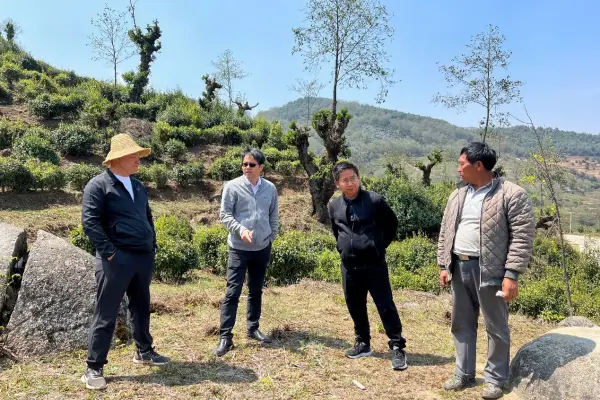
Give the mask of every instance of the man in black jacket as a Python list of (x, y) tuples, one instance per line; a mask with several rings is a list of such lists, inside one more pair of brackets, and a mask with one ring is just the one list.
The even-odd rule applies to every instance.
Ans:
[(355, 346), (345, 354), (350, 358), (357, 358), (371, 355), (370, 340), (370, 330), (367, 309), (367, 293), (371, 294), (377, 308), (387, 334), (392, 357), (392, 365), (394, 370), (405, 370), (408, 366), (406, 361), (405, 340), (402, 336), (402, 327), (398, 312), (394, 303), (390, 284), (387, 264), (385, 260), (385, 250), (395, 237), (398, 223), (396, 215), (380, 195), (361, 189), (358, 168), (350, 162), (340, 162), (333, 167), (335, 185), (342, 191), (342, 195), (330, 202), (328, 207), (333, 233), (337, 242), (337, 248), (342, 260), (342, 281), (346, 303), (355, 326)]
[(112, 138), (110, 151), (103, 164), (110, 169), (89, 180), (83, 192), (82, 221), (84, 230), (96, 248), (96, 278), (97, 282), (96, 305), (90, 332), (87, 363), (88, 367), (81, 378), (88, 389), (97, 390), (107, 387), (103, 372), (115, 328), (117, 315), (123, 296), (127, 293), (133, 328), (133, 336), (136, 346), (133, 362), (138, 364), (161, 365), (168, 363), (169, 359), (156, 353), (152, 346), (152, 337), (149, 332), (150, 314), (150, 288), (156, 248), (156, 236), (146, 188), (137, 180), (131, 177), (139, 168), (140, 158), (150, 154), (151, 149), (139, 147), (127, 134), (118, 134)]

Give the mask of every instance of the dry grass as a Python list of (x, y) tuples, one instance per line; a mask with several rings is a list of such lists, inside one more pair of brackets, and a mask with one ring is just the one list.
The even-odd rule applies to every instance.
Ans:
[[(461, 393), (446, 393), (439, 387), (453, 371), (453, 347), (448, 323), (444, 316), (450, 298), (408, 291), (395, 292), (395, 301), (401, 313), (407, 345), (410, 368), (402, 372), (391, 371), (386, 336), (378, 332), (380, 323), (374, 305), (369, 301), (369, 310), (372, 326), (374, 356), (357, 360), (344, 358), (344, 351), (352, 342), (352, 323), (348, 315), (340, 286), (305, 280), (297, 285), (265, 290), (262, 324), (263, 331), (272, 333), (275, 339), (272, 344), (262, 346), (244, 338), (245, 291), (240, 303), (237, 326), (234, 331), (236, 348), (221, 360), (210, 354), (217, 343), (219, 312), (215, 305), (224, 293), (225, 280), (200, 273), (192, 282), (179, 286), (152, 284), (153, 306), (157, 312), (152, 315), (151, 329), (158, 350), (172, 357), (172, 363), (165, 367), (141, 367), (131, 364), (133, 345), (120, 347), (111, 351), (105, 372), (110, 386), (104, 393), (89, 393), (78, 379), (84, 367), (85, 351), (80, 351), (52, 356), (22, 364), (0, 367), (0, 397), (32, 399), (193, 399), (312, 399), (317, 398), (340, 399), (479, 399), (480, 386)], [(518, 316), (511, 316), (513, 354), (521, 345), (548, 330), (550, 326)], [(479, 377), (485, 363), (486, 333), (481, 327), (477, 359)], [(364, 392), (351, 383), (355, 379), (367, 387)]]

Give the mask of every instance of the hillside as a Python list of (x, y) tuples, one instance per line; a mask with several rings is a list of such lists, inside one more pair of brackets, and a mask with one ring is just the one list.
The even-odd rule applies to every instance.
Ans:
[[(363, 104), (353, 101), (339, 101), (338, 108), (347, 108), (353, 117), (346, 131), (354, 160), (364, 165), (380, 158), (387, 153), (396, 154), (406, 153), (412, 156), (424, 156), (436, 147), (453, 153), (468, 141), (478, 138), (476, 131), (455, 126), (443, 120)], [(558, 152), (566, 156), (600, 156), (600, 135), (571, 132), (554, 129), (545, 129), (546, 133), (551, 136)], [(503, 154), (507, 153), (515, 157), (527, 157), (535, 145), (535, 138), (528, 128), (523, 125), (498, 130), (502, 138), (499, 146), (496, 138), (491, 139), (491, 143)], [(292, 119), (306, 124), (306, 107), (303, 99), (299, 99), (281, 106), (264, 111), (258, 114), (272, 120), (279, 120), (286, 127)], [(331, 99), (319, 98), (315, 102), (314, 110), (330, 107)]]

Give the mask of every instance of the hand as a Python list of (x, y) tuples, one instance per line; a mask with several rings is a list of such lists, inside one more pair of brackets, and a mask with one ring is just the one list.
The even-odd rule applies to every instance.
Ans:
[(447, 270), (445, 269), (440, 271), (440, 285), (444, 287), (445, 287), (449, 286), (449, 282), (448, 277), (449, 279), (449, 274)]
[(112, 260), (114, 257), (116, 253), (116, 250), (112, 255), (107, 258), (108, 261), (112, 261)]
[(515, 299), (518, 295), (518, 282), (509, 278), (504, 278), (502, 284), (502, 291), (504, 294), (504, 298), (506, 302), (509, 302)]
[(241, 235), (242, 240), (247, 243), (252, 243), (252, 232), (247, 229), (244, 229)]

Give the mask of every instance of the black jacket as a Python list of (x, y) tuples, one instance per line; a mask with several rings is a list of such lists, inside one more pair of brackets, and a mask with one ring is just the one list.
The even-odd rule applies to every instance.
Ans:
[(103, 258), (109, 258), (118, 248), (140, 253), (150, 253), (156, 250), (156, 238), (152, 215), (148, 200), (148, 194), (146, 189), (140, 181), (131, 178), (135, 201), (133, 201), (129, 193), (121, 181), (116, 178), (113, 173), (108, 170), (88, 181), (83, 193), (82, 222), (85, 232), (91, 240), (98, 254)]
[(342, 195), (330, 202), (328, 206), (329, 215), (334, 235), (337, 241), (337, 249), (340, 254), (343, 265), (348, 268), (364, 268), (369, 266), (380, 265), (385, 262), (385, 251), (396, 235), (398, 220), (394, 212), (386, 202), (381, 195), (361, 189), (355, 199), (349, 200)]

